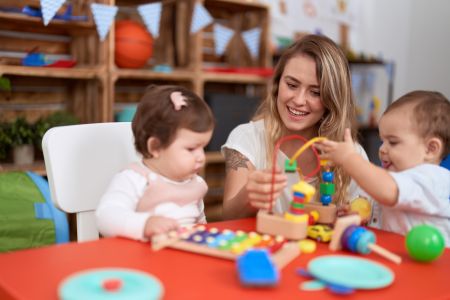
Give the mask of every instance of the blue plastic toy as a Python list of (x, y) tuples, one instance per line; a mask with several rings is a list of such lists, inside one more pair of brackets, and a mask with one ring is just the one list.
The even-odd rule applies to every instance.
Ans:
[(240, 280), (243, 285), (247, 286), (258, 287), (273, 286), (277, 284), (279, 280), (279, 274), (278, 270), (272, 261), (268, 252), (266, 249), (250, 249), (237, 259), (237, 266)]

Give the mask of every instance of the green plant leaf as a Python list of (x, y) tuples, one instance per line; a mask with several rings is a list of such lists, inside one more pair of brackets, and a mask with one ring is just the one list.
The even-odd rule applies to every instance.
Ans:
[(1, 76), (0, 77), (0, 89), (6, 91), (10, 92), (11, 90), (11, 83), (9, 79), (5, 77)]

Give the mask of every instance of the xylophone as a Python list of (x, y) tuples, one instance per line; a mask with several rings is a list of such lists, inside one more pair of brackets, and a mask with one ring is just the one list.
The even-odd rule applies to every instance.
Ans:
[(283, 267), (293, 259), (299, 255), (300, 251), (298, 245), (292, 242), (288, 242), (284, 237), (265, 234), (262, 235), (255, 232), (251, 232), (224, 230), (213, 228), (207, 229), (205, 226), (201, 225), (190, 228), (182, 229), (176, 232), (174, 231), (164, 234), (158, 235), (152, 238), (152, 249), (156, 251), (166, 247), (231, 260), (235, 260), (248, 249), (266, 249), (271, 255), (274, 262), (280, 270)]

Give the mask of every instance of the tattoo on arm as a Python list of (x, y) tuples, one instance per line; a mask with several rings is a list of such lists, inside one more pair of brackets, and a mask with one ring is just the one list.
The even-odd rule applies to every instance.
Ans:
[(227, 148), (224, 149), (224, 150), (226, 169), (227, 173), (230, 169), (238, 171), (238, 168), (244, 168), (248, 169), (247, 161), (248, 162), (249, 162), (248, 158), (243, 155), (239, 152), (235, 150)]

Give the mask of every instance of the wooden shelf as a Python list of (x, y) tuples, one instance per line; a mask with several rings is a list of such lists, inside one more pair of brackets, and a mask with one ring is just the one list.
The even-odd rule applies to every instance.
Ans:
[(255, 75), (243, 74), (230, 73), (210, 72), (202, 72), (201, 76), (204, 82), (215, 82), (232, 83), (255, 84), (259, 84), (263, 85), (267, 84), (270, 79), (269, 78)]
[(77, 67), (73, 68), (61, 68), (39, 67), (18, 66), (10, 65), (2, 65), (0, 68), (0, 76), (5, 75), (15, 75), (19, 76), (40, 77), (62, 78), (73, 79), (93, 79), (99, 77), (102, 72), (100, 68)]
[(254, 9), (267, 9), (267, 5), (259, 2), (255, 0), (248, 0), (244, 1), (240, 0), (208, 0), (207, 3), (208, 6), (214, 6), (214, 7), (230, 9), (238, 10), (247, 9), (245, 10)]
[(22, 171), (31, 171), (43, 176), (45, 176), (46, 172), (45, 165), (43, 161), (36, 161), (36, 162), (30, 165), (17, 165), (10, 163), (8, 163), (0, 164), (0, 172)]
[[(44, 26), (42, 18), (28, 16), (24, 14), (20, 13), (14, 13), (4, 12), (0, 11), (0, 22), (4, 22), (15, 23), (30, 25), (40, 25)], [(58, 28), (62, 28), (67, 29), (71, 31), (75, 29), (81, 30), (85, 29), (86, 30), (96, 30), (95, 24), (92, 20), (88, 21), (68, 21), (53, 19), (50, 23), (52, 27)]]
[(114, 79), (146, 79), (155, 80), (183, 81), (183, 80), (187, 81), (191, 81), (195, 77), (195, 73), (191, 71), (179, 70), (175, 70), (169, 73), (155, 72), (150, 70), (142, 69), (121, 69), (117, 68), (111, 72)]

